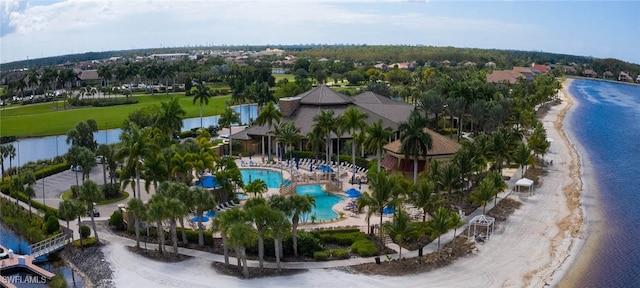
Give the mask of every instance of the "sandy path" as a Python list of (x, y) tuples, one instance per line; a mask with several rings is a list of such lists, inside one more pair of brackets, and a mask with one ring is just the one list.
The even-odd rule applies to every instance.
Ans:
[(582, 230), (583, 216), (580, 201), (580, 163), (576, 153), (562, 130), (562, 120), (573, 101), (563, 92), (563, 103), (552, 107), (543, 120), (548, 136), (554, 139), (546, 159), (553, 160), (553, 165), (548, 168), (549, 172), (536, 187), (535, 194), (527, 197), (509, 196), (521, 199), (523, 205), (507, 221), (497, 226), (495, 234), (486, 244), (478, 246), (478, 251), (475, 255), (461, 259), (449, 266), (422, 274), (399, 277), (353, 275), (335, 270), (313, 270), (299, 275), (249, 280), (243, 280), (217, 274), (211, 267), (211, 262), (196, 259), (174, 264), (154, 262), (128, 252), (126, 248), (116, 245), (106, 245), (105, 256), (114, 266), (116, 287), (217, 287), (326, 287), (331, 286), (356, 287), (541, 287), (557, 281), (568, 264), (571, 252), (575, 250)]

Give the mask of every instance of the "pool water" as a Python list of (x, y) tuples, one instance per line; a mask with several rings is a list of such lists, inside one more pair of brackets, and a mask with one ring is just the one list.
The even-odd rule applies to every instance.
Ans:
[[(275, 171), (266, 169), (241, 169), (242, 179), (246, 186), (251, 181), (258, 179), (262, 179), (266, 183), (268, 188), (279, 188), (283, 180), (280, 172)], [(288, 185), (289, 181), (285, 179), (284, 185)]]
[(296, 190), (297, 194), (302, 195), (310, 195), (316, 199), (316, 207), (313, 207), (311, 213), (301, 216), (300, 222), (311, 222), (311, 216), (316, 214), (316, 221), (326, 221), (335, 219), (339, 217), (338, 213), (333, 210), (333, 206), (343, 200), (344, 198), (336, 195), (327, 193), (322, 189), (321, 185), (306, 185), (302, 186), (298, 186)]
[(210, 188), (220, 188), (219, 182), (218, 184), (214, 176), (204, 176), (201, 181), (197, 184), (197, 187)]

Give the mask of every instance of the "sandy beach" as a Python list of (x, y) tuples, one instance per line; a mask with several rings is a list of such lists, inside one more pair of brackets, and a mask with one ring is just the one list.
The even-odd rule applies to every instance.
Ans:
[[(581, 202), (582, 187), (579, 156), (563, 131), (563, 119), (573, 103), (565, 88), (561, 93), (562, 104), (551, 107), (542, 121), (549, 137), (553, 139), (549, 152), (544, 158), (554, 163), (545, 168), (548, 172), (536, 183), (534, 195), (526, 196), (512, 194), (508, 196), (523, 202), (522, 206), (504, 222), (495, 227), (495, 232), (490, 241), (478, 246), (478, 251), (472, 256), (460, 259), (449, 266), (424, 273), (399, 277), (357, 275), (330, 269), (314, 269), (302, 274), (291, 276), (244, 280), (217, 274), (209, 261), (194, 259), (178, 263), (163, 263), (152, 261), (131, 253), (122, 244), (109, 244), (104, 247), (105, 259), (111, 263), (114, 270), (114, 281), (117, 287), (250, 287), (326, 287), (336, 285), (354, 287), (537, 287), (557, 284), (572, 261), (581, 244), (584, 228), (584, 215)], [(569, 84), (568, 79), (562, 86)]]

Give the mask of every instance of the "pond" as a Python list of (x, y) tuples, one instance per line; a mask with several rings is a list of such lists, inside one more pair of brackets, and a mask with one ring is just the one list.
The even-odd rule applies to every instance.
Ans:
[[(5, 227), (0, 224), (0, 244), (8, 249), (12, 249), (17, 254), (26, 254), (30, 253), (30, 248), (29, 243), (18, 236), (12, 230)], [(69, 267), (63, 266), (63, 262), (56, 262), (46, 261), (46, 257), (38, 258), (38, 260), (45, 260), (36, 264), (48, 271), (56, 273), (55, 272), (57, 266), (60, 270), (59, 271), (64, 277), (68, 285), (72, 287), (76, 287), (80, 288), (84, 286), (82, 278), (75, 275), (77, 277), (72, 276), (73, 271)], [(24, 282), (29, 282), (29, 279), (37, 279), (31, 277), (28, 272), (18, 271), (1, 275), (11, 280), (18, 281), (22, 278)], [(47, 284), (12, 282), (19, 288), (47, 288)], [(73, 286), (74, 281), (73, 280), (75, 277), (75, 286)]]
[[(30, 138), (8, 143), (13, 145), (16, 150), (16, 157), (11, 161), (7, 158), (2, 159), (5, 169), (12, 167), (16, 167), (28, 162), (51, 159), (57, 156), (63, 155), (69, 150), (70, 145), (66, 143), (66, 135), (58, 135), (53, 136)], [(94, 133), (94, 138), (98, 144), (111, 144), (119, 142), (119, 137), (122, 129), (117, 129), (101, 130)], [(257, 105), (243, 105), (233, 107), (234, 111), (240, 114), (241, 123), (248, 123), (250, 119), (255, 119), (257, 112)], [(183, 119), (183, 126), (182, 130), (184, 131), (200, 127), (200, 117), (194, 118)], [(206, 127), (218, 124), (219, 115), (214, 116), (203, 117), (203, 126)], [(105, 123), (98, 123), (99, 127)]]

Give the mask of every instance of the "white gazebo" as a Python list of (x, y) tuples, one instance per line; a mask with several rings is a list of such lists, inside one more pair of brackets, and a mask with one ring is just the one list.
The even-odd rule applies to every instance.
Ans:
[(528, 190), (529, 194), (532, 194), (533, 192), (533, 187), (534, 181), (530, 179), (526, 178), (522, 178), (518, 180), (515, 185), (516, 192), (521, 192), (521, 187), (526, 187)]
[[(489, 239), (491, 235), (494, 230), (494, 226), (495, 218), (482, 214), (474, 217), (470, 220), (467, 232), (468, 232), (467, 238), (471, 239), (475, 239), (479, 241), (483, 242)], [(477, 226), (484, 227), (484, 231), (478, 232)], [(472, 228), (473, 232), (474, 238), (471, 238), (470, 235)]]

